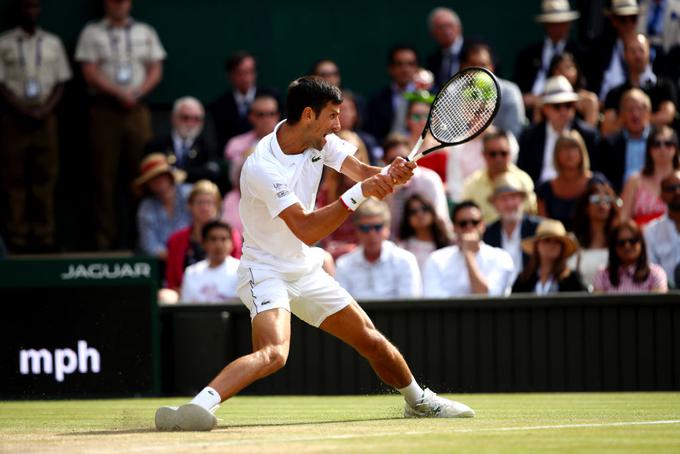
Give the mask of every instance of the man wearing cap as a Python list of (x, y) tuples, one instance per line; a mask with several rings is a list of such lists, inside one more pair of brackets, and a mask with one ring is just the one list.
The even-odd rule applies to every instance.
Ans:
[(426, 298), (448, 298), (475, 294), (479, 295), (500, 296), (508, 294), (512, 283), (511, 278), (514, 272), (513, 260), (507, 252), (502, 249), (485, 244), (482, 239), (485, 227), (479, 207), (474, 201), (464, 200), (454, 207), (452, 217), (456, 237), (455, 245), (442, 248), (431, 253), (425, 263), (423, 273), (423, 291)]
[(640, 88), (649, 96), (652, 103), (651, 123), (656, 126), (666, 125), (671, 126), (675, 120), (677, 100), (676, 90), (672, 81), (653, 72), (650, 57), (650, 49), (648, 39), (642, 34), (634, 34), (624, 39), (624, 58), (627, 68), (627, 77), (626, 82), (610, 90), (606, 97), (604, 107), (604, 118), (601, 128), (602, 134), (614, 133), (619, 127), (618, 109), (621, 97), (624, 92), (632, 88)]
[(677, 270), (680, 265), (680, 171), (675, 171), (661, 181), (661, 197), (668, 207), (667, 214), (649, 224), (644, 230), (644, 234), (649, 260), (663, 267), (667, 275), (669, 287), (680, 288), (680, 282), (677, 278)]
[(588, 88), (597, 94), (603, 103), (609, 90), (624, 83), (626, 79), (626, 64), (624, 58), (624, 40), (635, 33), (639, 9), (636, 0), (612, 0), (610, 9), (605, 10), (605, 14), (609, 17), (610, 23), (615, 32), (614, 34), (606, 33), (595, 39), (589, 47), (591, 49), (588, 60), (592, 64), (583, 66), (587, 72)]
[(205, 112), (202, 104), (197, 98), (186, 96), (175, 100), (171, 115), (172, 128), (170, 132), (152, 139), (146, 146), (146, 154), (159, 152), (167, 155), (169, 163), (179, 169), (184, 170), (187, 174), (186, 182), (192, 183), (204, 179), (209, 180), (219, 185), (224, 179), (221, 174), (219, 160), (214, 146), (208, 142), (202, 133), (205, 119)]
[[(119, 169), (125, 173), (125, 181), (129, 181), (135, 173), (145, 146), (152, 136), (150, 113), (143, 100), (162, 79), (162, 64), (166, 54), (154, 29), (146, 24), (130, 18), (131, 0), (103, 0), (105, 16), (102, 20), (89, 23), (82, 31), (76, 48), (75, 59), (79, 62), (90, 93), (90, 141), (93, 170), (96, 234), (96, 247), (102, 251), (117, 246), (129, 247), (124, 236), (127, 232), (127, 226), (118, 227), (121, 223), (116, 213), (116, 193), (128, 194), (127, 185), (123, 188), (117, 187)], [(128, 205), (133, 205), (133, 201), (128, 199)]]
[(545, 31), (545, 38), (540, 42), (531, 44), (522, 50), (518, 55), (515, 66), (515, 80), (522, 91), (525, 105), (527, 109), (533, 109), (540, 100), (548, 76), (548, 69), (553, 58), (565, 52), (569, 52), (574, 55), (579, 65), (583, 63), (583, 49), (578, 43), (569, 38), (572, 22), (580, 17), (579, 12), (571, 10), (568, 0), (542, 0), (542, 13), (536, 16), (536, 21), (544, 25)]
[(47, 252), (56, 248), (54, 237), (54, 193), (58, 170), (58, 149), (57, 122), (54, 110), (62, 96), (64, 83), (71, 78), (71, 72), (61, 40), (56, 36), (41, 29), (37, 23), (41, 9), (39, 0), (22, 0), (16, 2), (18, 26), (0, 35), (0, 125), (0, 180), (2, 184), (2, 203), (6, 211), (0, 217), (8, 237), (8, 245), (11, 252), (25, 252), (31, 245), (34, 252)]
[(527, 196), (523, 202), (524, 210), (531, 213), (536, 213), (537, 205), (533, 181), (529, 175), (512, 163), (510, 144), (507, 131), (496, 128), (489, 128), (484, 134), (482, 139), (483, 145), (482, 155), (486, 165), (472, 174), (463, 182), (462, 199), (473, 200), (480, 208), (484, 221), (488, 224), (498, 219), (498, 213), (489, 201), (489, 197), (493, 190), (493, 182), (496, 177), (502, 174), (511, 173)]
[(541, 102), (541, 108), (545, 119), (540, 123), (530, 126), (523, 131), (519, 139), (520, 146), (517, 165), (531, 176), (535, 184), (552, 179), (557, 175), (553, 162), (554, 146), (560, 133), (574, 129), (579, 132), (583, 138), (592, 161), (592, 155), (598, 139), (598, 132), (582, 120), (575, 118), (576, 106), (579, 96), (574, 91), (572, 86), (564, 76), (558, 75), (547, 80)]
[(542, 218), (525, 213), (523, 205), (527, 195), (518, 178), (510, 173), (504, 173), (496, 177), (493, 181), (493, 191), (488, 199), (500, 216), (498, 220), (488, 225), (483, 235), (484, 242), (492, 246), (501, 248), (510, 254), (513, 260), (515, 272), (511, 280), (515, 279), (516, 275), (520, 273), (530, 257), (523, 252), (520, 244), (522, 239), (533, 236)]

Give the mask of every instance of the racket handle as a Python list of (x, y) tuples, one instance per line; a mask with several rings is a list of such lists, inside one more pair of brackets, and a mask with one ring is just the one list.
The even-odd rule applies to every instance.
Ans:
[(415, 158), (424, 141), (424, 137), (422, 136), (421, 136), (411, 151), (406, 159), (409, 161), (413, 161), (413, 158)]

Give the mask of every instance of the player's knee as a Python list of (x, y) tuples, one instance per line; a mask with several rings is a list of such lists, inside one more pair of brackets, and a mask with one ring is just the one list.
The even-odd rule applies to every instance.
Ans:
[(263, 352), (265, 356), (266, 367), (270, 373), (272, 373), (284, 367), (287, 361), (288, 355), (288, 349), (287, 345), (272, 345), (265, 348)]

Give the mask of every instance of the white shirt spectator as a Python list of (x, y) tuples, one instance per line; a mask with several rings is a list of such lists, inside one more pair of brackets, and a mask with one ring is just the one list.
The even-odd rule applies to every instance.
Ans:
[[(472, 294), (467, 268), (464, 257), (458, 246), (451, 246), (437, 250), (432, 253), (426, 262), (423, 274), (424, 282), (424, 296), (431, 298), (447, 298), (461, 296), (466, 296)], [(486, 279), (489, 287), (489, 296), (508, 295), (512, 284), (511, 278), (514, 272), (513, 260), (509, 254), (502, 249), (493, 247), (480, 242), (480, 249), (475, 257), (480, 270)]]
[(376, 262), (370, 263), (365, 259), (364, 250), (361, 246), (337, 259), (335, 279), (356, 299), (379, 299), (416, 298), (422, 296), (422, 281), (416, 258), (413, 254), (397, 246), (392, 242), (385, 240), (382, 244), (380, 257)]
[(510, 281), (512, 284), (523, 268), (523, 257), (521, 245), (521, 237), (520, 233), (521, 227), (519, 222), (510, 236), (508, 236), (505, 229), (501, 227), (501, 241), (502, 249), (506, 251), (511, 257), (513, 261), (514, 271), (511, 276)]
[(218, 267), (210, 268), (208, 260), (204, 260), (187, 267), (183, 276), (180, 300), (183, 303), (218, 303), (237, 298), (236, 288), (237, 286), (237, 271), (239, 264), (239, 260), (228, 255), (224, 262)]
[(668, 218), (668, 214), (648, 224), (644, 230), (644, 235), (647, 248), (647, 252), (649, 261), (660, 265), (666, 273), (669, 286), (676, 288), (680, 283), (674, 281), (675, 269), (680, 262), (680, 234), (677, 229), (674, 222)]

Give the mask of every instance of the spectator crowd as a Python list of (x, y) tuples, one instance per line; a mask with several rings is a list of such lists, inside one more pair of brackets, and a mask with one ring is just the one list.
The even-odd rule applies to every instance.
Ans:
[[(607, 25), (600, 35), (579, 42), (570, 31), (581, 15), (565, 0), (543, 0), (535, 20), (543, 26), (544, 38), (517, 53), (513, 79), (499, 79), (501, 105), (493, 124), (481, 136), (461, 145), (444, 148), (421, 159), (412, 179), (382, 201), (368, 200), (344, 225), (317, 246), (324, 268), (358, 299), (429, 298), (520, 293), (590, 292), (623, 293), (665, 290), (680, 287), (680, 180), (678, 92), (680, 88), (680, 0), (611, 0), (603, 13)], [(80, 71), (88, 92), (88, 139), (91, 161), (95, 248), (100, 251), (135, 248), (137, 252), (157, 258), (162, 265), (163, 302), (217, 302), (235, 298), (235, 275), (242, 244), (242, 227), (238, 211), (240, 170), (259, 140), (271, 132), (285, 116), (285, 101), (275, 89), (258, 85), (257, 58), (244, 50), (227, 57), (224, 68), (231, 88), (207, 105), (186, 93), (175, 100), (170, 116), (170, 133), (154, 137), (146, 98), (163, 79), (164, 46), (152, 25), (131, 18), (132, 0), (103, 0), (104, 16), (83, 27), (73, 56), (78, 68), (71, 68), (60, 38), (39, 26), (40, 0), (16, 1), (16, 26), (0, 35), (0, 182), (2, 186), (0, 255), (56, 251), (54, 192), (59, 173), (58, 120), (55, 110), (74, 71)], [(424, 60), (410, 44), (396, 44), (385, 54), (389, 81), (373, 96), (353, 92), (342, 84), (341, 69), (331, 55), (311, 65), (308, 72), (342, 89), (340, 138), (357, 148), (356, 158), (381, 167), (408, 153), (421, 135), (436, 89), (460, 69), (477, 66), (494, 71), (497, 63), (492, 44), (479, 37), (465, 36), (462, 20), (451, 8), (437, 7), (426, 18), (434, 52)], [(328, 204), (353, 183), (331, 169), (325, 169), (316, 204)], [(134, 244), (120, 244), (127, 231), (133, 231)], [(213, 122), (215, 141), (204, 133), (207, 122)]]

